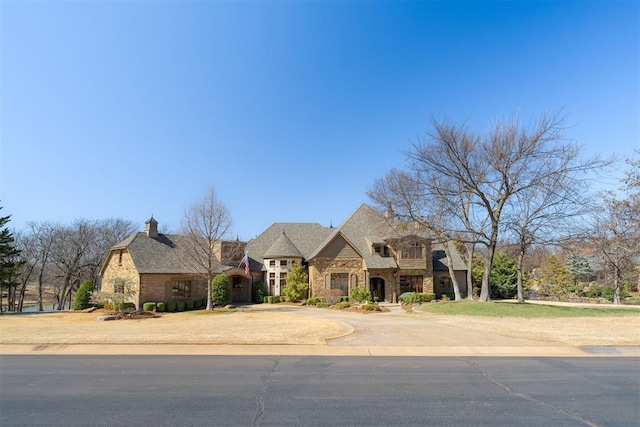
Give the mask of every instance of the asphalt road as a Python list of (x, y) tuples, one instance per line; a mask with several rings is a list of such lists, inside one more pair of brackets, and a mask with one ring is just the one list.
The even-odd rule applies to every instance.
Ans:
[(468, 426), (638, 426), (640, 418), (640, 358), (469, 358), (273, 356), (27, 356), (0, 356), (0, 425), (7, 426), (380, 426), (422, 426), (427, 425)]

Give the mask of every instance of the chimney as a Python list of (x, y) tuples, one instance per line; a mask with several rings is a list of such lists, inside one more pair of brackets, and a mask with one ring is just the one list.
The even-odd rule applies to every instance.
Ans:
[(386, 219), (391, 220), (389, 219), (394, 219), (394, 213), (390, 203), (388, 203), (386, 209), (385, 213), (384, 215)]
[(145, 222), (145, 232), (149, 237), (153, 238), (157, 238), (158, 236), (158, 222), (151, 215), (151, 218)]

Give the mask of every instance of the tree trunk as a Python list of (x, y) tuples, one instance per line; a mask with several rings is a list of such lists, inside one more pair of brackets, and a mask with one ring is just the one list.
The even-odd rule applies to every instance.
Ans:
[(524, 303), (523, 284), (523, 264), (525, 253), (522, 249), (518, 255), (517, 262), (517, 299), (519, 303)]
[(462, 299), (461, 296), (458, 283), (453, 266), (453, 261), (451, 255), (451, 241), (446, 241), (443, 246), (445, 250), (445, 256), (447, 261), (447, 265), (453, 288), (454, 292), (454, 301), (458, 301)]
[(466, 276), (467, 284), (467, 299), (472, 302), (473, 299), (473, 276), (472, 269), (473, 257), (475, 248), (475, 244), (471, 243), (466, 244), (467, 252), (467, 272)]
[(620, 304), (620, 278), (621, 276), (620, 271), (618, 267), (614, 267), (614, 297), (613, 304), (618, 305)]
[(206, 309), (207, 311), (211, 311), (213, 310), (212, 297), (212, 283), (213, 277), (209, 277), (207, 283), (207, 305)]
[(482, 302), (487, 302), (491, 301), (489, 282), (493, 259), (495, 254), (495, 250), (496, 244), (492, 242), (488, 247), (487, 256), (482, 281), (480, 296), (479, 300)]

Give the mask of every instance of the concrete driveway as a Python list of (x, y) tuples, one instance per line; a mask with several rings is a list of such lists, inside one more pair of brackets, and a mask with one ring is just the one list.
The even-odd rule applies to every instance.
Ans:
[(249, 306), (253, 310), (275, 310), (298, 315), (344, 322), (354, 328), (354, 333), (342, 337), (328, 340), (327, 344), (333, 346), (419, 346), (423, 347), (456, 346), (483, 346), (502, 347), (523, 346), (528, 347), (551, 346), (558, 346), (558, 343), (504, 336), (494, 333), (480, 332), (438, 323), (434, 317), (427, 314), (418, 314), (406, 313), (404, 309), (398, 305), (388, 305), (390, 312), (363, 313), (307, 307), (280, 305), (261, 304)]

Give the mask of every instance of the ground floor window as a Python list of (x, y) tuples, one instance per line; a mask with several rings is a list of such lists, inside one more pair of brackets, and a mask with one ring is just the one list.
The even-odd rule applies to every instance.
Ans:
[(116, 278), (113, 283), (114, 287), (114, 293), (116, 293), (123, 294), (125, 290), (125, 280), (121, 278)]
[(343, 293), (343, 295), (349, 295), (348, 286), (348, 273), (331, 273), (331, 289), (340, 289)]
[(419, 275), (407, 275), (405, 276), (400, 276), (400, 293), (408, 292), (412, 292), (423, 293), (423, 276)]
[(287, 283), (287, 273), (281, 272), (279, 276), (280, 278), (280, 287), (281, 289), (285, 287)]
[(275, 274), (274, 272), (270, 272), (269, 275), (269, 285), (271, 288), (272, 290), (275, 286)]
[(174, 281), (172, 284), (172, 298), (176, 299), (183, 298), (191, 298), (191, 281)]

